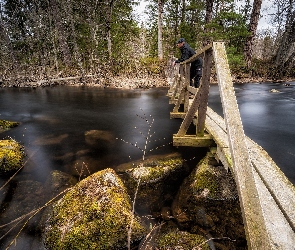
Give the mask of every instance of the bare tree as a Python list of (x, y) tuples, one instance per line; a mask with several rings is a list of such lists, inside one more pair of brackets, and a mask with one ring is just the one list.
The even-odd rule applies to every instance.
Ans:
[(163, 16), (164, 0), (158, 0), (158, 56), (159, 60), (163, 60), (163, 42), (162, 38), (163, 28)]
[[(206, 0), (206, 12), (205, 21), (205, 25), (210, 23), (212, 19), (213, 15), (213, 6), (214, 0)], [(205, 45), (209, 44), (210, 40), (205, 38), (203, 42), (203, 46), (207, 46)], [(207, 29), (205, 27), (204, 32), (207, 33)]]
[[(7, 31), (7, 29), (3, 20), (2, 13), (2, 5), (0, 2), (0, 38), (1, 42), (5, 44), (4, 49), (2, 46), (2, 51), (1, 55), (5, 50), (5, 46), (7, 48), (6, 50), (9, 55), (11, 61), (9, 62), (15, 67), (19, 67), (16, 65), (18, 65), (17, 61), (15, 57), (13, 47), (9, 38)], [(7, 62), (6, 63), (7, 65)]]
[(108, 49), (109, 59), (111, 59), (112, 55), (112, 45), (111, 32), (112, 16), (113, 8), (115, 0), (111, 0), (106, 2), (107, 6), (106, 9), (106, 21), (107, 35)]
[(289, 4), (287, 13), (287, 17), (285, 26), (285, 30), (283, 34), (282, 38), (279, 44), (280, 44), (276, 54), (275, 63), (276, 64), (278, 77), (284, 76), (282, 75), (286, 73), (287, 73), (289, 69), (293, 66), (294, 66), (294, 58), (295, 30), (295, 11), (293, 7), (294, 3), (294, 0), (289, 0)]
[(246, 40), (244, 47), (244, 55), (248, 69), (251, 65), (253, 52), (253, 46), (256, 34), (258, 23), (260, 15), (261, 6), (262, 4), (262, 0), (254, 0), (249, 26), (248, 30), (250, 34), (249, 35)]
[(68, 45), (66, 39), (67, 35), (66, 30), (63, 24), (62, 17), (63, 13), (61, 13), (59, 8), (58, 6), (58, 2), (55, 0), (49, 0), (50, 6), (51, 6), (52, 16), (54, 18), (57, 35), (58, 41), (59, 39), (59, 44), (61, 48), (61, 50), (63, 54), (63, 60), (65, 64), (65, 65), (69, 65), (71, 62), (71, 53)]

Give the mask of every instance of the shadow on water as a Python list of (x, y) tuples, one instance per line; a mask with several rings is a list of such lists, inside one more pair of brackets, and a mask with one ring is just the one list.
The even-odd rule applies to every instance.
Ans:
[[(44, 189), (52, 170), (60, 170), (77, 178), (83, 178), (92, 173), (107, 168), (115, 168), (120, 164), (133, 160), (141, 159), (143, 153), (140, 149), (144, 148), (146, 132), (151, 128), (151, 136), (147, 150), (149, 155), (179, 152), (189, 164), (196, 164), (204, 155), (206, 150), (182, 147), (176, 148), (172, 146), (172, 137), (178, 130), (182, 120), (170, 119), (170, 112), (174, 107), (168, 104), (167, 89), (135, 90), (106, 90), (94, 88), (62, 86), (64, 87), (28, 89), (0, 89), (0, 119), (19, 121), (21, 125), (13, 129), (0, 134), (0, 140), (10, 137), (23, 144), (27, 154), (27, 161), (24, 168), (0, 194), (0, 226), (42, 205), (49, 199), (45, 194)], [(295, 184), (294, 168), (293, 164), (295, 155), (292, 139), (295, 135), (291, 128), (295, 121), (294, 110), (294, 90), (292, 85), (288, 90), (283, 85), (267, 84), (248, 84), (236, 86), (237, 97), (246, 134), (266, 149), (290, 180)], [(42, 249), (42, 244), (39, 237), (38, 217), (26, 227), (20, 235), (16, 244), (10, 249)], [(220, 114), (222, 114), (218, 86), (211, 86), (209, 105)], [(17, 233), (15, 231), (0, 241), (0, 248), (4, 249)], [(269, 93), (271, 88), (278, 88), (281, 93)], [(86, 165), (88, 170), (81, 175), (81, 171)], [(0, 182), (1, 186), (5, 183), (6, 179), (2, 178)], [(8, 228), (4, 228), (1, 233), (6, 232)]]

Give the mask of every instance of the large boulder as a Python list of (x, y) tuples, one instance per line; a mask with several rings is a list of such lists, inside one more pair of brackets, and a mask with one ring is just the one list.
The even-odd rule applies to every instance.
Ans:
[[(128, 242), (128, 235), (132, 235), (130, 240), (131, 244), (136, 244), (144, 237), (145, 231), (144, 227), (140, 223), (139, 218), (133, 215), (128, 194), (122, 182), (113, 169), (105, 169), (94, 174), (81, 181), (76, 185), (61, 199), (56, 204), (46, 226), (44, 237), (44, 242), (47, 249), (126, 249)], [(128, 234), (128, 229), (132, 223), (132, 233)]]
[(176, 193), (184, 177), (188, 175), (190, 171), (179, 154), (172, 154), (170, 155), (152, 157), (143, 161), (132, 162), (118, 167), (118, 171), (126, 186), (130, 196), (133, 198), (136, 192), (136, 210), (142, 213), (156, 213), (160, 212), (163, 206), (170, 206), (173, 200), (173, 197)]
[(187, 230), (194, 233), (202, 233), (206, 235), (211, 235), (218, 238), (224, 238), (229, 249), (246, 249), (246, 244), (244, 228), (239, 202), (238, 195), (235, 182), (230, 172), (226, 171), (223, 166), (217, 163), (209, 152), (204, 159), (200, 162), (196, 168), (184, 182), (180, 188), (176, 197), (172, 205), (172, 213), (178, 224), (182, 230)]
[(0, 140), (0, 174), (4, 174), (16, 171), (22, 167), (23, 165), (23, 159), (25, 155), (24, 151), (24, 147), (14, 140), (12, 139), (8, 139), (10, 140)]

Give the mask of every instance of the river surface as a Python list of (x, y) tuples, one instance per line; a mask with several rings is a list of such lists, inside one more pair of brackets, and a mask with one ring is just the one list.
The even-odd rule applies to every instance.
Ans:
[[(16, 121), (22, 123), (17, 127), (0, 134), (0, 139), (12, 138), (24, 145), (27, 156), (25, 166), (12, 182), (0, 191), (0, 225), (6, 223), (23, 214), (18, 214), (13, 210), (18, 210), (28, 202), (22, 193), (28, 184), (34, 184), (33, 194), (41, 195), (42, 188), (52, 170), (60, 170), (78, 178), (83, 178), (89, 174), (108, 167), (116, 169), (119, 164), (151, 155), (179, 152), (188, 160), (193, 155), (202, 154), (199, 149), (176, 148), (171, 145), (173, 133), (176, 133), (182, 120), (170, 119), (169, 113), (174, 107), (168, 104), (167, 89), (131, 90), (102, 89), (87, 87), (75, 87), (59, 86), (50, 88), (22, 89), (12, 88), (0, 89), (0, 119)], [(294, 82), (289, 87), (282, 84), (269, 83), (265, 84), (244, 84), (235, 86), (238, 103), (246, 135), (263, 147), (273, 159), (293, 184), (295, 184), (295, 131), (293, 127), (295, 123), (295, 101)], [(42, 249), (42, 244), (35, 236), (31, 228), (23, 231), (11, 249)], [(212, 85), (210, 91), (209, 105), (222, 116), (222, 109), (217, 85)], [(5, 248), (17, 233), (15, 232), (1, 240), (0, 249)], [(5, 182), (7, 178), (2, 178), (0, 182), (1, 187)], [(270, 89), (277, 89), (279, 93), (271, 93)], [(150, 138), (145, 151), (146, 137)]]

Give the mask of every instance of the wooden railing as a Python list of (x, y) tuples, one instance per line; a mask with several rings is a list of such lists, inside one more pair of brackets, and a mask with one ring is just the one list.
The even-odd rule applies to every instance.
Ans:
[[(205, 147), (212, 146), (215, 142), (219, 148), (228, 147), (228, 151), (221, 149), (223, 156), (230, 158), (228, 161), (237, 185), (248, 245), (249, 249), (277, 249), (275, 242), (278, 234), (270, 224), (271, 218), (271, 211), (266, 212), (266, 206), (260, 204), (265, 202), (261, 196), (261, 190), (258, 190), (257, 182), (263, 183), (256, 178), (267, 179), (265, 178), (257, 177), (258, 167), (252, 165), (254, 161), (250, 159), (250, 154), (248, 149), (249, 141), (244, 132), (233, 86), (224, 43), (222, 42), (214, 42), (196, 52), (194, 56), (187, 60), (177, 65), (174, 70), (174, 77), (170, 79), (171, 86), (168, 94), (170, 97), (170, 103), (176, 104), (170, 115), (171, 118), (182, 118), (183, 121), (177, 133), (173, 137), (173, 142), (175, 146), (186, 146)], [(211, 72), (214, 61), (221, 98), (224, 117), (224, 122), (218, 126), (227, 137), (226, 143), (217, 139), (218, 133), (209, 129), (205, 130)], [(197, 89), (190, 86), (190, 63), (194, 61), (199, 56), (203, 57), (204, 63), (202, 80), (199, 88)], [(286, 221), (286, 232), (288, 229), (288, 235), (292, 235), (293, 222), (292, 221), (293, 212), (286, 206), (286, 210), (289, 215), (285, 216), (289, 224)], [(286, 180), (282, 185), (287, 190), (290, 197), (294, 197), (294, 188), (291, 187)], [(194, 136), (186, 134), (190, 125), (193, 121), (196, 126), (196, 133)], [(273, 193), (270, 187), (266, 187), (271, 198), (275, 200), (280, 198), (272, 197)], [(220, 119), (215, 119), (214, 123), (220, 123)], [(183, 111), (179, 111), (182, 103), (183, 105)], [(278, 201), (274, 208), (280, 207)], [(217, 134), (213, 140), (212, 134)], [(290, 204), (294, 204), (293, 200)], [(283, 214), (285, 210), (281, 210)]]

